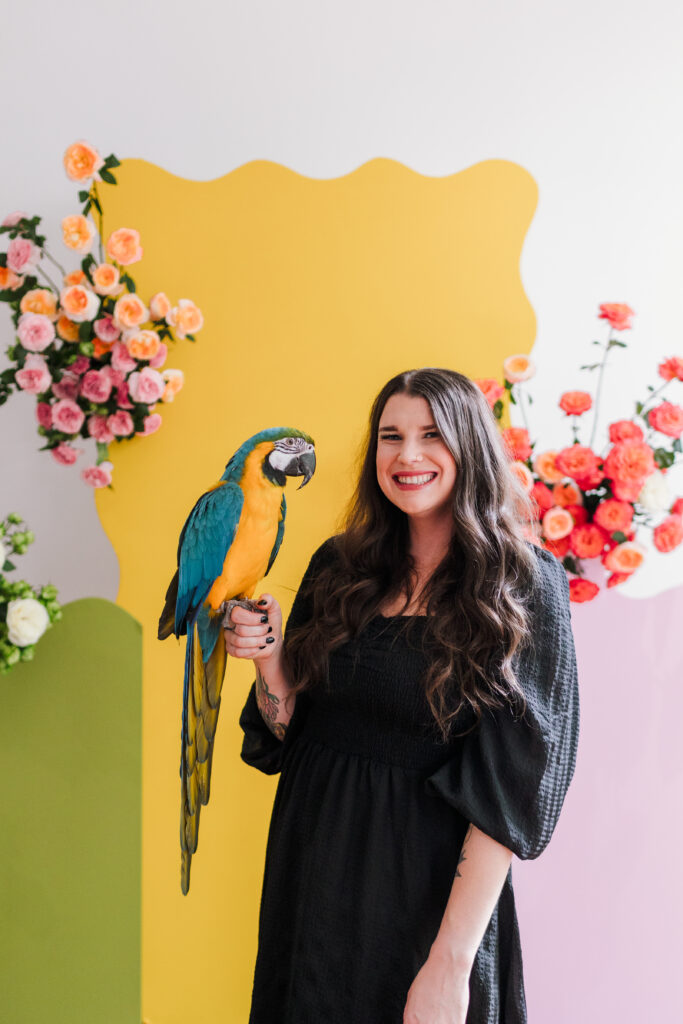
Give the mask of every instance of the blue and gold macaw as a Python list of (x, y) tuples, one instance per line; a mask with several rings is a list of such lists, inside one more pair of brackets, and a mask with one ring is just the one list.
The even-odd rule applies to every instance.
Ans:
[(247, 440), (231, 458), (219, 482), (199, 498), (182, 528), (177, 555), (178, 568), (167, 590), (165, 605), (159, 621), (158, 638), (187, 635), (183, 697), (181, 762), (181, 817), (180, 824), (182, 893), (189, 890), (191, 859), (197, 848), (200, 807), (209, 801), (212, 756), (227, 656), (222, 629), (236, 603), (255, 611), (258, 607), (250, 600), (259, 581), (270, 572), (282, 542), (286, 517), (285, 485), (287, 476), (303, 476), (301, 488), (312, 478), (316, 463), (313, 438), (300, 431), (283, 427), (266, 429)]

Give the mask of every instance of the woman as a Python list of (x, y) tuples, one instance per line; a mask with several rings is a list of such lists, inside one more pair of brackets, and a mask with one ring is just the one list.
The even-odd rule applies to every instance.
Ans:
[(250, 1024), (521, 1024), (526, 1018), (521, 952), (510, 870), (511, 857), (538, 857), (551, 837), (574, 769), (578, 739), (579, 702), (566, 573), (553, 555), (525, 538), (532, 507), (509, 463), (496, 423), (481, 390), (466, 377), (450, 370), (428, 368), (404, 373), (390, 380), (375, 399), (356, 492), (340, 532), (315, 551), (294, 602), (283, 641), (280, 609), (272, 595), (262, 595), (263, 616), (236, 607), (225, 642), (230, 655), (254, 659), (257, 676), (239, 721), (245, 733), (242, 759), (268, 774), (280, 772), (267, 848)]

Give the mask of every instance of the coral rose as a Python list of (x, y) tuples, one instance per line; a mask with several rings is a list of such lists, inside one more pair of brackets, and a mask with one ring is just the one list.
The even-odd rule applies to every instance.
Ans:
[(601, 467), (598, 466), (586, 476), (576, 476), (576, 482), (581, 489), (586, 492), (596, 489), (604, 479), (605, 475)]
[(537, 476), (541, 478), (545, 483), (557, 483), (561, 481), (564, 475), (556, 466), (556, 460), (557, 452), (554, 450), (547, 450), (535, 455), (532, 462), (533, 469)]
[(153, 413), (144, 418), (143, 425), (143, 430), (137, 432), (137, 436), (147, 436), (157, 431), (162, 424), (162, 417), (157, 413)]
[(518, 354), (507, 357), (503, 362), (503, 370), (505, 378), (511, 383), (516, 383), (526, 381), (535, 375), (536, 370), (535, 365), (529, 357), (525, 354)]
[(38, 402), (36, 408), (36, 415), (39, 425), (46, 429), (50, 429), (52, 425), (52, 409), (50, 404), (46, 402)]
[(105, 487), (111, 485), (113, 466), (111, 462), (102, 462), (101, 464), (88, 467), (81, 471), (81, 477), (84, 482), (95, 488)]
[(611, 488), (614, 498), (621, 501), (630, 502), (636, 502), (639, 494), (642, 489), (643, 483), (642, 479), (638, 479), (633, 481), (628, 482), (617, 480), (611, 480)]
[(555, 540), (545, 539), (543, 546), (552, 554), (561, 561), (569, 550), (569, 535)]
[(92, 290), (81, 285), (72, 285), (63, 289), (60, 294), (60, 301), (63, 311), (73, 322), (80, 323), (93, 320), (96, 316), (100, 306), (100, 299)]
[(569, 537), (570, 548), (578, 558), (591, 558), (598, 557), (605, 549), (606, 534), (597, 524), (588, 522), (575, 527)]
[(508, 452), (512, 459), (524, 461), (530, 457), (532, 450), (529, 440), (529, 436), (528, 432), (525, 428), (511, 427), (502, 430), (502, 437)]
[(63, 282), (65, 286), (77, 285), (82, 284), (88, 285), (88, 278), (82, 269), (77, 269), (64, 276)]
[(570, 513), (564, 508), (557, 506), (553, 506), (544, 513), (542, 520), (543, 535), (549, 540), (556, 541), (569, 535), (575, 526), (574, 520)]
[[(165, 383), (164, 391), (161, 397), (163, 402), (172, 402), (175, 396), (182, 388), (184, 384), (184, 375), (182, 371), (178, 369), (168, 369), (163, 371), (162, 376)], [(527, 489), (530, 489), (532, 481), (528, 485)]]
[(31, 354), (26, 357), (24, 367), (15, 373), (15, 380), (21, 389), (31, 394), (42, 394), (48, 390), (52, 382), (52, 378), (44, 358), (36, 354)]
[(611, 573), (608, 578), (606, 584), (606, 588), (611, 588), (624, 582), (628, 580), (631, 574), (625, 573)]
[(24, 348), (32, 352), (42, 352), (55, 340), (55, 328), (51, 320), (46, 315), (27, 312), (22, 314), (19, 318), (17, 328), (17, 334)]
[(84, 141), (80, 140), (69, 146), (64, 153), (63, 162), (68, 177), (73, 181), (84, 182), (90, 178), (99, 177), (98, 172), (105, 163), (96, 149)]
[(630, 486), (639, 483), (638, 491), (644, 481), (656, 468), (653, 452), (649, 445), (643, 442), (633, 441), (625, 441), (614, 444), (607, 457), (604, 464), (605, 475), (617, 484)]
[(577, 504), (572, 504), (564, 506), (565, 510), (569, 512), (574, 521), (575, 525), (580, 525), (586, 523), (588, 519), (588, 511), (583, 505)]
[(174, 328), (178, 338), (184, 338), (189, 334), (193, 334), (200, 330), (203, 325), (203, 316), (199, 308), (190, 299), (180, 299), (177, 306), (170, 310), (166, 317), (166, 321)]
[(161, 344), (158, 334), (152, 330), (141, 330), (139, 331), (127, 332), (124, 336), (124, 342), (129, 353), (135, 360), (151, 360), (158, 354)]
[(626, 541), (613, 547), (602, 559), (604, 567), (611, 572), (630, 574), (641, 566), (645, 558), (646, 550), (643, 546), (633, 541)]
[(656, 549), (663, 553), (667, 553), (680, 545), (683, 540), (683, 523), (680, 516), (675, 515), (671, 515), (666, 518), (657, 526), (653, 529), (653, 542)]
[(91, 274), (94, 290), (101, 295), (119, 295), (123, 290), (123, 286), (120, 282), (120, 273), (117, 267), (107, 263), (102, 263), (91, 270)]
[(149, 311), (140, 298), (134, 293), (121, 295), (114, 306), (113, 315), (114, 322), (122, 329), (129, 329), (136, 328), (140, 326), (149, 319)]
[(83, 411), (75, 401), (68, 399), (63, 399), (58, 401), (52, 406), (53, 422), (54, 429), (67, 434), (77, 434), (81, 428), (85, 419), (85, 415)]
[(644, 437), (643, 431), (639, 425), (629, 420), (619, 420), (609, 425), (609, 439), (611, 443), (615, 444), (622, 441), (632, 440), (643, 441)]
[(648, 412), (647, 416), (649, 424), (656, 430), (665, 435), (676, 438), (680, 437), (683, 432), (683, 407), (678, 406), (668, 402), (664, 402)]
[(140, 236), (138, 230), (126, 228), (120, 228), (113, 232), (109, 237), (106, 244), (106, 250), (109, 258), (120, 265), (126, 266), (141, 260), (143, 255), (143, 250), (140, 244)]
[(102, 370), (90, 369), (83, 377), (81, 383), (81, 393), (83, 397), (96, 404), (101, 404), (107, 401), (111, 393), (112, 387), (112, 383), (108, 376)]
[(114, 369), (125, 373), (129, 373), (137, 369), (137, 361), (131, 357), (125, 345), (120, 341), (116, 341), (112, 349), (111, 364)]
[(599, 460), (591, 448), (577, 443), (560, 450), (556, 456), (556, 466), (564, 475), (576, 479), (586, 477), (598, 469)]
[(43, 255), (40, 248), (28, 239), (21, 236), (10, 241), (6, 257), (6, 266), (17, 274), (27, 275), (35, 273), (38, 263)]
[(569, 391), (562, 394), (559, 403), (559, 407), (568, 415), (574, 415), (578, 416), (587, 411), (592, 407), (592, 399), (589, 393), (582, 391)]
[(171, 309), (171, 303), (165, 293), (161, 292), (155, 294), (150, 300), (150, 312), (153, 320), (162, 320), (167, 316)]
[(599, 592), (600, 587), (592, 581), (577, 577), (569, 580), (569, 593), (570, 601), (576, 603), (584, 603), (594, 599)]
[[(519, 480), (523, 488), (527, 493), (531, 492), (533, 485), (533, 476), (525, 463), (518, 460), (514, 460), (509, 464), (509, 468)], [(165, 390), (162, 401), (171, 401), (173, 397), (167, 398)], [(170, 371), (173, 372), (181, 372), (179, 371)], [(167, 383), (167, 388), (170, 386)]]
[(677, 379), (683, 382), (683, 357), (674, 356), (669, 358), (658, 365), (658, 372), (661, 377), (666, 380)]
[(40, 288), (32, 289), (25, 293), (20, 302), (20, 312), (25, 313), (29, 312), (47, 316), (52, 321), (56, 320), (58, 315), (57, 306), (57, 298), (55, 294), (48, 289)]
[(563, 484), (555, 484), (552, 489), (554, 501), (556, 505), (563, 507), (580, 504), (582, 503), (583, 497), (581, 490), (573, 483), (565, 483)]
[(0, 291), (5, 290), (17, 290), (23, 283), (23, 278), (7, 267), (0, 266)]
[(683, 497), (678, 497), (669, 510), (671, 514), (677, 515), (683, 517)]
[(91, 251), (96, 231), (94, 224), (81, 214), (65, 216), (62, 221), (63, 243), (69, 248), (81, 254), (86, 254)]
[(607, 498), (598, 504), (593, 515), (593, 520), (609, 534), (619, 531), (626, 532), (632, 523), (633, 515), (633, 508), (630, 503), (612, 498)]
[(108, 443), (114, 440), (114, 436), (107, 424), (107, 417), (100, 415), (93, 415), (88, 418), (87, 424), (88, 434), (100, 443)]
[(67, 342), (77, 342), (79, 339), (79, 326), (63, 314), (59, 318), (56, 325), (57, 332), (62, 339)]
[(545, 512), (555, 504), (552, 492), (545, 483), (538, 481), (533, 484), (531, 491), (532, 497), (538, 507), (539, 511)]
[(158, 371), (146, 367), (139, 371), (133, 372), (128, 379), (129, 394), (134, 402), (150, 405), (156, 403), (164, 393), (166, 385), (164, 379)]
[(619, 331), (631, 328), (632, 324), (631, 321), (635, 313), (628, 305), (621, 303), (605, 303), (600, 305), (599, 310), (599, 318), (606, 319), (612, 328)]
[(503, 396), (505, 389), (496, 379), (492, 378), (474, 379), (474, 382), (480, 389), (486, 398), (490, 408), (493, 408), (496, 402)]
[(96, 337), (107, 346), (112, 344), (120, 338), (120, 331), (111, 316), (107, 315), (96, 320), (93, 325)]
[(78, 449), (65, 442), (64, 441), (50, 451), (53, 457), (60, 465), (73, 465), (84, 449)]

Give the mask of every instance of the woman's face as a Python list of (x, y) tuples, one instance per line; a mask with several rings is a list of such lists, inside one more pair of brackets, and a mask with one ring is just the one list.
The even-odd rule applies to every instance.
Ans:
[(388, 499), (409, 516), (428, 516), (449, 508), (456, 475), (456, 463), (434, 424), (431, 410), (427, 400), (422, 397), (399, 393), (389, 397), (380, 418), (376, 458), (376, 467), (379, 486)]

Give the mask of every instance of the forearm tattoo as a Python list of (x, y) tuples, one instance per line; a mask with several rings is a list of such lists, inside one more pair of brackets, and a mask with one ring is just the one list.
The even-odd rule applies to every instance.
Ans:
[(465, 848), (468, 841), (472, 833), (472, 828), (471, 824), (470, 824), (466, 833), (463, 843), (455, 873), (455, 877), (462, 877), (462, 876), (459, 870), (459, 867), (462, 861), (466, 860)]
[(277, 695), (270, 691), (261, 669), (257, 665), (256, 670), (255, 692), (257, 704), (264, 721), (272, 733), (280, 740), (284, 740), (287, 724), (277, 721), (280, 701)]

